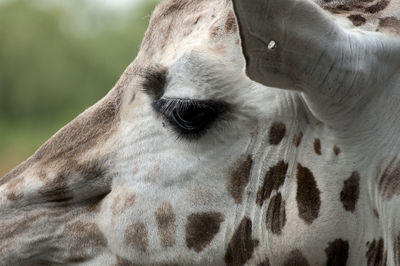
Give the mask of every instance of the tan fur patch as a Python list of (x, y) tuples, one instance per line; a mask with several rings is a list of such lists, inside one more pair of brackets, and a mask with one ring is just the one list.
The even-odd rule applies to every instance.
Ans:
[(39, 190), (39, 193), (44, 197), (51, 201), (57, 202), (58, 201), (67, 201), (72, 199), (72, 193), (69, 189), (67, 183), (67, 177), (63, 174), (58, 174), (54, 179), (50, 180)]
[[(50, 202), (65, 202), (73, 200), (72, 190), (87, 186), (88, 182), (92, 182), (105, 176), (105, 172), (100, 163), (95, 161), (93, 161), (78, 163), (73, 159), (68, 159), (61, 164), (58, 168), (51, 170), (56, 173), (56, 176), (51, 179), (47, 176), (43, 185), (38, 191), (40, 195)], [(92, 189), (93, 193), (108, 193), (111, 188), (104, 187), (102, 192)], [(96, 194), (82, 194), (79, 198), (90, 197), (95, 197), (100, 195)]]
[(176, 225), (175, 223), (176, 217), (175, 219), (175, 214), (173, 211), (172, 205), (168, 202), (163, 202), (159, 208), (157, 210), (155, 214), (158, 226), (158, 234), (160, 238), (161, 242), (161, 246), (166, 248), (174, 246), (175, 244)]
[[(188, 1), (180, 0), (172, 0), (166, 1), (158, 5), (153, 14), (141, 46), (141, 50), (145, 51), (149, 55), (154, 54), (157, 50), (164, 49), (170, 41), (171, 37), (183, 33), (177, 30), (182, 28), (176, 25), (182, 25), (182, 21), (187, 20), (187, 17), (192, 16), (196, 17), (197, 22), (193, 23), (192, 27), (196, 26), (198, 22), (197, 18), (202, 13), (200, 9), (205, 9), (205, 3), (209, 0)], [(189, 30), (188, 25), (185, 30)]]
[(391, 0), (378, 0), (377, 2), (373, 1), (353, 0), (332, 0), (330, 1), (323, 1), (325, 2), (322, 7), (332, 12), (337, 13), (341, 13), (346, 12), (355, 11), (366, 14), (374, 14), (379, 12), (385, 9), (389, 4)]
[(7, 191), (6, 196), (9, 201), (16, 201), (23, 198), (24, 194), (22, 190), (22, 186), (24, 182), (24, 178), (20, 177), (22, 178), (16, 178), (12, 180), (7, 184), (6, 189)]
[(114, 199), (112, 205), (112, 214), (114, 219), (117, 215), (118, 215), (122, 214), (125, 210), (131, 207), (134, 203), (136, 198), (136, 194), (130, 193), (125, 190), (122, 190)]
[[(3, 178), (0, 179), (0, 186), (8, 182), (21, 174), (30, 167), (37, 164), (42, 167), (48, 167), (48, 164), (58, 161), (65, 162), (77, 157), (95, 146), (100, 145), (115, 131), (119, 122), (119, 113), (121, 102), (121, 91), (114, 89), (112, 92), (96, 105), (79, 116), (57, 133), (49, 140), (31, 157)], [(70, 172), (74, 169), (69, 168)]]
[(235, 163), (233, 167), (233, 171), (228, 178), (227, 185), (226, 183), (227, 189), (234, 199), (237, 204), (241, 204), (242, 202), (243, 194), (250, 180), (250, 175), (253, 162), (251, 155), (242, 155)]
[(235, 16), (233, 12), (234, 11), (229, 11), (225, 24), (225, 29), (227, 32), (231, 32), (233, 33), (237, 32), (238, 28), (236, 21)]
[(219, 231), (220, 225), (224, 220), (224, 216), (220, 213), (216, 212), (208, 212), (204, 213), (198, 213), (189, 215), (187, 219), (186, 230), (186, 244), (189, 249), (192, 249), (198, 253), (208, 246)]
[(93, 109), (90, 109), (78, 117), (60, 131), (48, 141), (34, 154), (34, 158), (44, 164), (60, 159), (76, 157), (96, 145), (101, 144), (104, 139), (110, 136), (116, 129), (116, 125), (119, 121), (119, 113), (121, 102), (121, 96), (119, 92), (115, 91), (96, 105)]
[(395, 17), (386, 17), (384, 18), (380, 18), (379, 21), (379, 29), (377, 29), (381, 32), (387, 32), (395, 34), (400, 35), (400, 20)]
[(68, 258), (69, 262), (80, 262), (86, 259), (91, 257), (100, 250), (106, 247), (108, 243), (106, 238), (99, 228), (97, 224), (93, 223), (85, 223), (78, 221), (73, 223), (65, 225), (63, 232), (69, 247), (69, 254)]
[(2, 220), (0, 224), (0, 239), (2, 243), (4, 243), (11, 238), (14, 238), (28, 230), (32, 224), (34, 224), (41, 216), (42, 218), (42, 213), (33, 213), (20, 217), (16, 218), (10, 223), (7, 221)]
[(131, 247), (139, 251), (146, 252), (148, 245), (149, 240), (148, 237), (148, 232), (146, 227), (144, 223), (140, 222), (135, 222), (128, 226), (128, 227), (125, 232), (125, 243)]

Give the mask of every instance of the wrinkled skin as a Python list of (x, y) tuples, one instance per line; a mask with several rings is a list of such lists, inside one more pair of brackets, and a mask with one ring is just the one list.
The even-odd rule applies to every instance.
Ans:
[(87, 265), (344, 265), (399, 265), (399, 198), (398, 141), (399, 123), (400, 40), (394, 35), (349, 29), (313, 2), (290, 0), (203, 0), (193, 1), (167, 0), (155, 10), (138, 56), (108, 95), (61, 130), (24, 163), (0, 180), (0, 265), (82, 264)]

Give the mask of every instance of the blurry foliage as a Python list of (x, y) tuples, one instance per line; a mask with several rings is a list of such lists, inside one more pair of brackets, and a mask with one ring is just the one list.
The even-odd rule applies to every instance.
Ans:
[(96, 1), (73, 0), (62, 1), (52, 0), (13, 0), (0, 3), (0, 177), (33, 152), (48, 138), (77, 115), (95, 103), (111, 89), (125, 69), (133, 60), (137, 52), (151, 13), (157, 1), (144, 0), (141, 4), (133, 5), (128, 9), (108, 10), (96, 4)]

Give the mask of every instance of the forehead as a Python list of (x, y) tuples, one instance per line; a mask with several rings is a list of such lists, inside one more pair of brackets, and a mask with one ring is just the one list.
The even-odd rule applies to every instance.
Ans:
[(225, 62), (223, 63), (241, 69), (244, 67), (244, 58), (242, 58), (238, 29), (231, 1), (227, 0), (167, 0), (160, 4), (153, 13), (150, 23), (142, 44), (138, 57), (138, 61), (143, 65), (161, 65), (168, 68), (185, 55), (195, 52), (202, 57)]

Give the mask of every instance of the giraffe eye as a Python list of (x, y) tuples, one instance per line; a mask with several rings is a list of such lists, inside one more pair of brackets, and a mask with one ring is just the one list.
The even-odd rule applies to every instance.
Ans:
[(192, 139), (196, 139), (203, 135), (226, 109), (226, 104), (212, 101), (184, 99), (171, 99), (161, 98), (154, 103), (153, 106), (155, 110), (162, 114), (169, 123), (169, 124), (174, 131), (178, 133), (179, 137)]
[(172, 114), (173, 122), (183, 131), (187, 134), (194, 133), (192, 132), (197, 132), (203, 128), (211, 121), (215, 119), (216, 113), (213, 108), (207, 108), (207, 106), (188, 105), (183, 108), (178, 108), (174, 109)]

